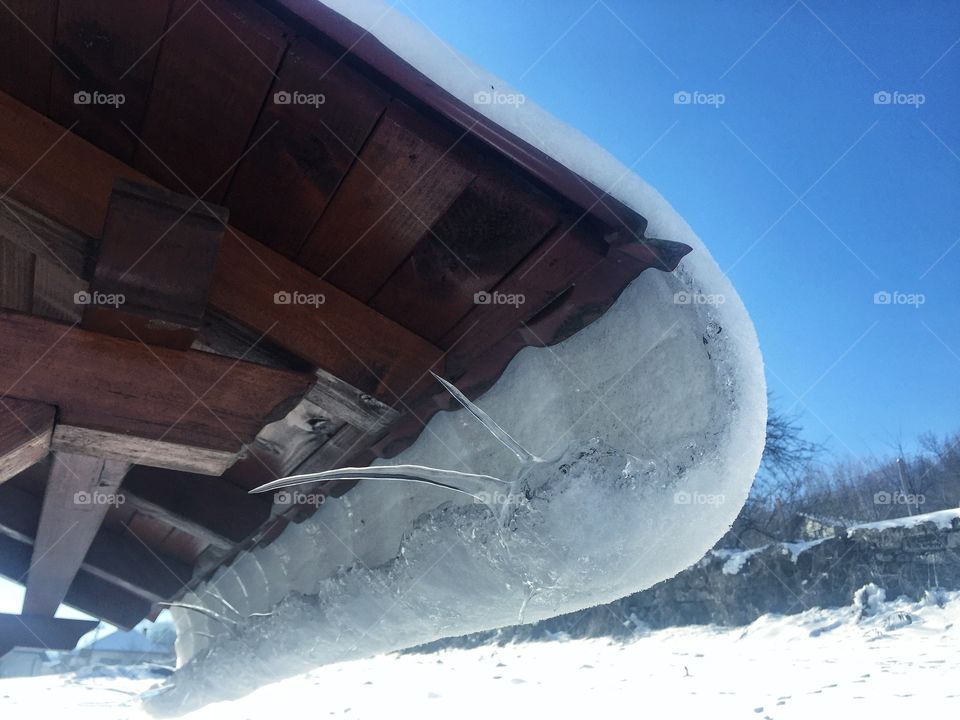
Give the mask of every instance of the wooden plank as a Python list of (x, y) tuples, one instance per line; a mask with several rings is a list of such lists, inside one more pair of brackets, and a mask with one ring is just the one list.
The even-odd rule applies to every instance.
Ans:
[(6, 397), (0, 400), (0, 484), (41, 460), (49, 450), (56, 409), (51, 405)]
[(253, 134), (254, 138), (264, 137), (238, 165), (225, 205), (230, 206), (234, 225), (288, 257), (295, 256), (337, 188), (386, 105), (387, 97), (380, 89), (336, 56), (303, 39), (297, 39), (287, 52)]
[(79, 323), (82, 318), (82, 305), (76, 301), (88, 288), (88, 283), (60, 265), (37, 258), (34, 268), (32, 314), (53, 320), (70, 323)]
[[(390, 50), (372, 33), (349, 20), (335, 10), (315, 0), (275, 0), (278, 4), (304, 23), (304, 31), (311, 27), (349, 52), (357, 60), (366, 64), (381, 77), (389, 90), (397, 96), (416, 99), (478, 138), (490, 148), (508, 159), (538, 181), (596, 217), (613, 231), (627, 238), (643, 236), (647, 221), (642, 216), (542, 151), (508, 131), (480, 112), (479, 108), (465, 104)], [(478, 91), (486, 91), (488, 87), (478, 87)]]
[(146, 467), (135, 466), (124, 481), (123, 490), (126, 504), (145, 514), (162, 520), (168, 524), (219, 548), (232, 549), (234, 543), (240, 542), (270, 517), (271, 506), (267, 500), (248, 493), (223, 479)]
[(440, 343), (454, 325), (474, 307), (476, 294), (491, 290), (559, 221), (559, 207), (522, 179), (505, 170), (481, 174), (444, 214), (372, 300), (370, 305), (428, 340)]
[(168, 27), (157, 64), (152, 94), (142, 130), (142, 142), (135, 155), (136, 166), (171, 189), (195, 194), (213, 202), (223, 199), (234, 166), (242, 157), (286, 46), (283, 26), (271, 15), (249, 0), (205, 0), (201, 4), (191, 0), (173, 0)]
[(219, 476), (237, 460), (237, 452), (214, 450), (188, 445), (136, 437), (116, 432), (108, 432), (59, 423), (55, 426), (50, 446), (52, 450), (85, 454), (94, 454), (105, 459), (120, 460), (135, 464), (214, 476)]
[(52, 52), (58, 0), (5, 0), (0, 9), (0, 90), (11, 95), (40, 112), (46, 112), (48, 107), (52, 67), (58, 62)]
[(305, 399), (317, 405), (327, 415), (333, 419), (348, 423), (362, 430), (374, 430), (389, 424), (397, 417), (398, 413), (389, 406), (351, 386), (323, 370), (317, 370), (317, 381), (308, 392)]
[(23, 312), (31, 312), (33, 303), (33, 287), (35, 256), (31, 253), (5, 239), (0, 236), (0, 307), (11, 309)]
[(82, 325), (85, 329), (172, 348), (187, 349), (197, 337), (206, 304), (208, 290), (227, 215), (226, 210), (205, 204), (198, 205), (188, 197), (147, 185), (121, 180), (116, 183), (111, 198), (96, 266), (84, 310)]
[(373, 133), (350, 172), (298, 256), (300, 263), (362, 301), (369, 300), (474, 178), (474, 173), (464, 165), (460, 152), (454, 150), (463, 135), (432, 121), (402, 103), (394, 102)]
[(116, 492), (128, 468), (127, 464), (77, 454), (59, 453), (54, 457), (43, 501), (43, 506), (35, 539), (23, 608), (26, 614), (53, 615), (64, 599), (101, 524), (111, 501), (116, 502)]
[[(167, 599), (177, 593), (190, 579), (192, 571), (189, 565), (145, 546), (140, 540), (101, 528), (92, 541), (81, 566), (83, 570), (96, 577), (106, 580), (130, 593), (154, 602)], [(42, 500), (9, 484), (0, 487), (0, 532), (14, 539), (32, 545), (41, 518)]]
[(54, 49), (55, 53), (71, 68), (72, 73), (58, 63), (54, 63), (50, 103), (50, 116), (65, 127), (76, 123), (75, 132), (113, 155), (126, 161), (132, 158), (137, 141), (133, 133), (139, 133), (146, 107), (159, 48), (157, 41), (164, 34), (169, 8), (169, 0), (70, 0), (59, 3)]
[(96, 243), (90, 238), (74, 231), (50, 219), (11, 197), (6, 197), (0, 203), (0, 237), (3, 241), (14, 245), (44, 261), (54, 264), (79, 277), (87, 277)]
[(0, 613), (0, 657), (14, 647), (42, 648), (49, 650), (73, 650), (81, 636), (93, 630), (99, 624), (94, 620), (85, 620), (67, 619), (33, 615)]
[(223, 237), (209, 299), (211, 306), (218, 312), (263, 334), (270, 340), (349, 384), (387, 404), (395, 404), (397, 399), (422, 387), (431, 367), (437, 369), (442, 353), (434, 346), (272, 250), (256, 243), (237, 231)]
[(200, 352), (150, 348), (138, 342), (114, 338), (30, 316), (0, 310), (0, 387), (19, 398), (58, 405), (60, 422), (74, 426), (226, 452), (236, 452), (253, 438), (262, 426), (288, 412), (307, 389), (309, 376), (268, 368)]
[(489, 293), (484, 298), (490, 302), (477, 305), (453, 327), (441, 341), (442, 346), (450, 348), (447, 358), (447, 372), (449, 377), (456, 378), (483, 352), (547, 307), (571, 287), (578, 278), (602, 261), (608, 250), (596, 222), (589, 218), (571, 218), (566, 219)]
[[(397, 397), (414, 393), (430, 367), (437, 368), (442, 351), (245, 234), (231, 230), (223, 238), (208, 301), (213, 310), (233, 321), (253, 329), (262, 340), (276, 345), (385, 402), (394, 403)], [(0, 94), (0, 182), (7, 177), (11, 185), (22, 176), (10, 194), (38, 210), (51, 220), (91, 237), (100, 237), (110, 195), (115, 178), (128, 177), (142, 182), (147, 178), (72, 135), (57, 141), (64, 131), (8, 97)], [(290, 304), (277, 316), (274, 294), (295, 292), (326, 298), (321, 306)], [(30, 163), (52, 146), (45, 158), (29, 173)], [(23, 149), (24, 145), (36, 152), (31, 158)], [(67, 169), (59, 175), (57, 168)]]
[[(134, 626), (151, 611), (151, 602), (91, 575), (82, 569), (77, 575), (65, 598), (65, 604), (124, 629), (128, 629)], [(32, 553), (31, 546), (0, 534), (0, 575), (4, 575), (15, 582), (22, 583), (27, 576)]]

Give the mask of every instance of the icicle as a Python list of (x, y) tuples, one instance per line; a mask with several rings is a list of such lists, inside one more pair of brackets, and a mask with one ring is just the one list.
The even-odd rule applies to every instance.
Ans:
[(515, 454), (523, 462), (527, 463), (544, 462), (544, 460), (526, 450), (485, 412), (472, 402), (457, 388), (452, 384), (431, 371), (431, 373), (455, 399), (459, 401), (492, 435)]

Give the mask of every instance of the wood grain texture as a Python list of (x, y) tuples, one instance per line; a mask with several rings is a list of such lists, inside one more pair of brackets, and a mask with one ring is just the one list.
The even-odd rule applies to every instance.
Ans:
[(254, 138), (264, 137), (244, 158), (238, 167), (225, 203), (231, 210), (233, 222), (238, 228), (288, 257), (294, 257), (334, 194), (387, 103), (386, 94), (337, 56), (303, 39), (298, 39), (291, 46), (284, 58), (253, 134)]
[(307, 389), (310, 376), (267, 368), (195, 351), (180, 352), (111, 337), (33, 317), (0, 311), (0, 386), (18, 398), (56, 404), (63, 424), (228, 452), (237, 452), (243, 444), (250, 442), (263, 425), (285, 414)]
[[(170, 0), (62, 0), (59, 6), (53, 51), (72, 69), (72, 73), (59, 63), (54, 63), (50, 103), (50, 116), (63, 126), (75, 125), (74, 132), (122, 160), (130, 161), (138, 142), (135, 133), (139, 133), (146, 109), (159, 50), (159, 40), (166, 28)], [(99, 102), (111, 95), (118, 96), (115, 103)]]
[(49, 451), (56, 410), (52, 405), (5, 397), (0, 400), (0, 484), (43, 459)]
[(172, 190), (196, 195), (217, 203), (223, 198), (235, 165), (241, 160), (287, 44), (283, 26), (271, 15), (250, 0), (173, 0), (168, 27), (157, 63), (149, 105), (142, 127), (142, 142), (137, 148), (134, 165)]
[(303, 265), (359, 299), (369, 301), (441, 216), (474, 178), (474, 173), (466, 167), (457, 147), (462, 136), (395, 100), (381, 120), (298, 256)]

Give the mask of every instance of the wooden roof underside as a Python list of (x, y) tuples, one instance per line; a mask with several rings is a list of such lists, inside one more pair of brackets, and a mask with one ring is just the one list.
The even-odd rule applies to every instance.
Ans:
[[(40, 617), (59, 599), (127, 627), (252, 543), (268, 541), (310, 508), (277, 509), (246, 491), (281, 474), (361, 463), (399, 452), (451, 398), (429, 379), (429, 369), (444, 373), (472, 397), (490, 386), (521, 347), (556, 343), (599, 317), (633, 278), (649, 267), (672, 271), (689, 247), (644, 237), (645, 219), (443, 91), (359, 28), (314, 0), (127, 0), (9, 0), (0, 15), (0, 308), (0, 562), (0, 573), (27, 582), (29, 611)], [(77, 305), (75, 294), (120, 287), (136, 301), (128, 312)], [(83, 488), (114, 490), (126, 499), (92, 514), (69, 504)], [(476, 304), (476, 293), (523, 294), (523, 304)], [(278, 292), (323, 298), (322, 304), (277, 304)], [(83, 93), (124, 96), (123, 104), (83, 103)], [(57, 539), (82, 527), (71, 555)], [(282, 102), (296, 94), (324, 102)]]

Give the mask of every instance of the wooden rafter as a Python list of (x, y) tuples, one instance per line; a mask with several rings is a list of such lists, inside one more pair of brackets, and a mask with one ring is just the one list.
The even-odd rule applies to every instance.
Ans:
[(0, 484), (42, 459), (49, 450), (55, 417), (55, 408), (49, 404), (25, 401), (9, 397), (0, 399)]

